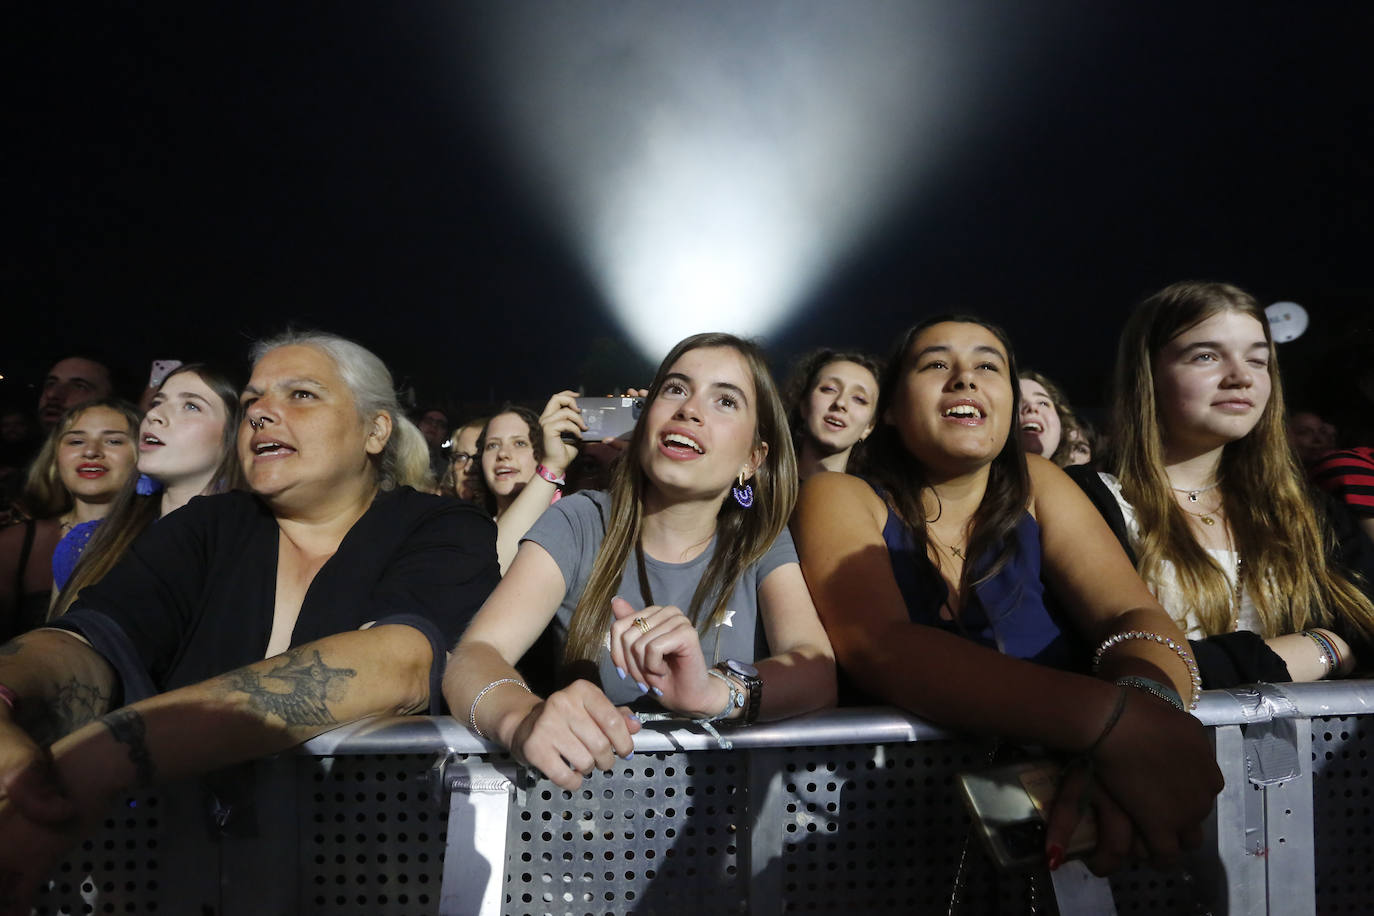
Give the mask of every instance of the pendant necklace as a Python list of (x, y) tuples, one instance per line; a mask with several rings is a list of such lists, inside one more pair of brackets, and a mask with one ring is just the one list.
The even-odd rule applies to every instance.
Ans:
[(1186, 493), (1189, 501), (1195, 503), (1197, 502), (1200, 494), (1206, 492), (1215, 488), (1219, 485), (1219, 481), (1214, 481), (1213, 483), (1206, 486), (1194, 489), (1187, 488), (1171, 487), (1175, 492)]

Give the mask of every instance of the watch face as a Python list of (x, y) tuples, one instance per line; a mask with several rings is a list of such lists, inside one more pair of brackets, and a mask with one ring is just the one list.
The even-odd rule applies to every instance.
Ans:
[(759, 676), (757, 668), (750, 664), (732, 659), (726, 660), (726, 665), (731, 672), (750, 679), (757, 679)]

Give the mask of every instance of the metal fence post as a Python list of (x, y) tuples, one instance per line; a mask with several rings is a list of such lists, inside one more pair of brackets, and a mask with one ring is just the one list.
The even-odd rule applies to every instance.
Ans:
[(449, 813), (439, 912), (441, 916), (501, 916), (506, 870), (507, 839), (511, 805), (516, 796), (515, 767), (497, 767), (487, 762), (456, 763), (456, 755), (447, 755), (435, 767), (442, 789), (448, 793)]

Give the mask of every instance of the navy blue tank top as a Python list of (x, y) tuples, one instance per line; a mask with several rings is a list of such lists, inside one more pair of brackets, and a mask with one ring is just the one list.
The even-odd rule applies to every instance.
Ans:
[[(1055, 601), (1048, 604), (1041, 577), (1040, 528), (1031, 514), (1025, 511), (1011, 535), (1014, 545), (1006, 564), (994, 576), (976, 586), (962, 613), (962, 621), (941, 619), (940, 610), (949, 599), (949, 588), (922, 546), (918, 546), (912, 531), (890, 507), (883, 533), (894, 575), (912, 622), (945, 630), (1015, 657), (1058, 668), (1074, 670), (1083, 669), (1081, 642), (1068, 630)], [(971, 578), (976, 581), (1002, 549), (1000, 542), (976, 560)]]

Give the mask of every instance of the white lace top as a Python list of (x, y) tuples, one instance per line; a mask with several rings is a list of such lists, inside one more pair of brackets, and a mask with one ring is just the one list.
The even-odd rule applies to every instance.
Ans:
[[(1160, 603), (1190, 639), (1197, 639), (1208, 635), (1202, 630), (1194, 610), (1186, 599), (1178, 582), (1174, 564), (1166, 560), (1160, 564), (1159, 581), (1146, 581), (1147, 585)], [(1142, 537), (1136, 512), (1124, 497), (1120, 481), (1111, 474), (1099, 472), (1100, 477), (1112, 493), (1121, 508), (1133, 548), (1138, 551)], [(1253, 601), (1247, 591), (1242, 591), (1236, 629), (1262, 633), (1260, 620)], [(1206, 551), (1216, 561), (1226, 576), (1229, 586), (1234, 590), (1237, 572), (1237, 556), (1235, 551), (1218, 548)]]

